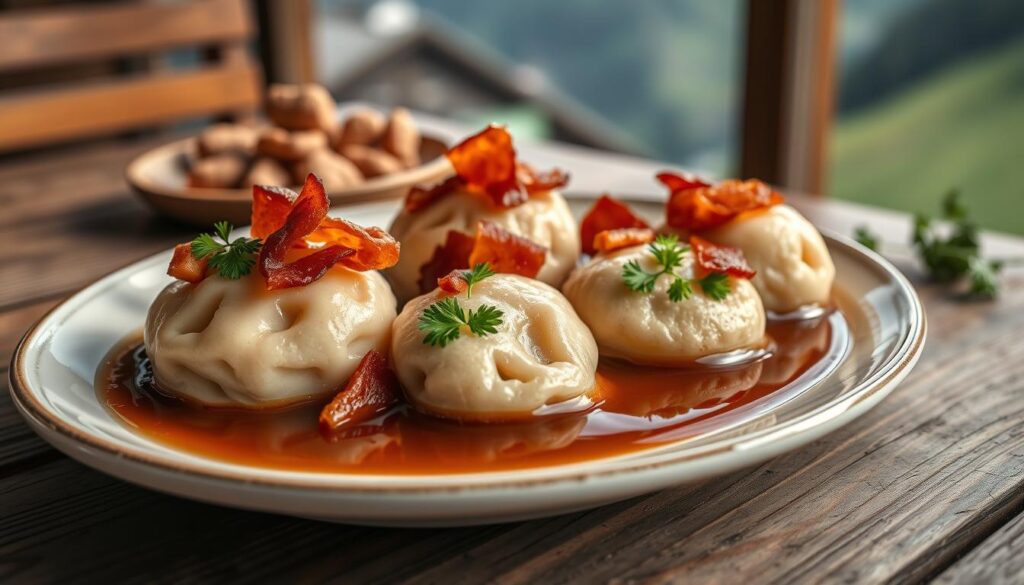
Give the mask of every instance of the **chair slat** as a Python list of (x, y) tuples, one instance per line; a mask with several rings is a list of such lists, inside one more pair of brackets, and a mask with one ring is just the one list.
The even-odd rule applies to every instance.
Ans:
[(73, 6), (31, 11), (17, 11), (0, 15), (0, 37), (4, 46), (0, 56), (0, 71), (36, 66), (164, 50), (175, 47), (247, 40), (255, 34), (252, 19), (244, 0), (197, 0), (193, 2), (120, 4), (111, 6)]
[(32, 92), (0, 99), (0, 151), (35, 146), (57, 141), (81, 138), (156, 124), (173, 119), (182, 119), (217, 113), (233, 113), (256, 110), (260, 102), (261, 75), (258, 67), (250, 63), (230, 63), (223, 66), (194, 70), (187, 73), (165, 74), (58, 90)]

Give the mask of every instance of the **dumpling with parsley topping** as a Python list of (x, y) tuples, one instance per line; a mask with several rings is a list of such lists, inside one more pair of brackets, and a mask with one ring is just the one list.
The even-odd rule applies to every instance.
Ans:
[(281, 189), (254, 188), (252, 237), (233, 237), (227, 223), (217, 224), (216, 234), (206, 234), (175, 248), (168, 273), (177, 279), (158, 294), (148, 312), (143, 339), (157, 384), (165, 391), (186, 400), (208, 406), (256, 409), (275, 407), (331, 396), (341, 389), (370, 349), (386, 353), (397, 301), (379, 270), (393, 265), (398, 259), (398, 243), (379, 228), (365, 228), (342, 219), (327, 217), (329, 201), (321, 180), (310, 174), (300, 194)]
[(564, 294), (593, 333), (602, 355), (641, 364), (664, 366), (680, 366), (711, 355), (761, 348), (765, 343), (765, 314), (760, 298), (748, 278), (753, 275), (736, 249), (722, 248), (699, 238), (692, 238), (688, 245), (673, 236), (659, 236), (656, 242), (650, 230), (614, 230), (597, 236), (597, 254), (585, 265), (575, 270), (563, 287)]
[(410, 401), (416, 408), (429, 414), (462, 420), (501, 421), (527, 418), (539, 408), (571, 400), (587, 394), (594, 389), (598, 354), (594, 338), (568, 302), (555, 288), (538, 281), (514, 274), (498, 274), (473, 282), (472, 287), (438, 288), (407, 303), (393, 324), (391, 346), (394, 369)]

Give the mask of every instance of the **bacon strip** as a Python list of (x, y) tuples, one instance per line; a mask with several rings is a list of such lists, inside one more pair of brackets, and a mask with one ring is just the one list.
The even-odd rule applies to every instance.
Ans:
[(283, 227), (294, 202), (298, 196), (293, 190), (281, 187), (254, 185), (253, 190), (253, 197), (250, 234), (252, 238), (266, 239), (269, 235)]
[(465, 190), (482, 195), (497, 209), (508, 209), (525, 203), (531, 194), (547, 191), (565, 185), (569, 175), (557, 169), (546, 173), (539, 173), (526, 164), (517, 161), (512, 139), (506, 128), (495, 125), (491, 125), (450, 149), (446, 155), (454, 169), (456, 175), (429, 189), (417, 187), (410, 190), (405, 201), (405, 210), (411, 213), (423, 209), (443, 197), (458, 190)]
[(468, 287), (468, 283), (465, 277), (463, 270), (453, 270), (447, 275), (437, 280), (437, 284), (438, 288), (448, 295), (456, 295), (466, 291)]
[(516, 274), (532, 278), (538, 274), (546, 259), (547, 249), (526, 238), (513, 234), (494, 222), (483, 220), (478, 223), (474, 246), (469, 258), (469, 266), (474, 266), (480, 263), (488, 263), (494, 272)]
[(329, 245), (336, 245), (353, 249), (356, 253), (340, 260), (340, 264), (357, 271), (380, 270), (394, 266), (399, 261), (400, 245), (388, 232), (378, 227), (363, 227), (343, 219), (327, 217), (323, 220), (315, 231), (304, 239), (306, 244), (315, 247)]
[(434, 289), (439, 279), (455, 270), (469, 268), (469, 258), (474, 246), (475, 238), (471, 236), (455, 230), (451, 230), (447, 233), (445, 242), (441, 245), (436, 247), (432, 256), (420, 269), (420, 279), (418, 283), (421, 294), (426, 294)]
[(695, 235), (690, 235), (689, 243), (694, 255), (696, 265), (706, 273), (712, 272), (725, 273), (736, 277), (750, 279), (757, 273), (748, 263), (741, 249), (729, 246), (719, 245)]
[(319, 417), (319, 425), (322, 433), (329, 436), (374, 418), (385, 412), (400, 400), (401, 390), (397, 377), (389, 367), (385, 356), (375, 350), (370, 350), (362, 359), (345, 386), (323, 409)]
[(595, 247), (595, 236), (604, 231), (625, 228), (649, 228), (648, 224), (634, 213), (627, 205), (604, 193), (595, 203), (582, 220), (580, 229), (583, 252), (592, 255), (597, 251)]
[(175, 246), (170, 264), (166, 273), (174, 278), (192, 283), (197, 283), (203, 280), (207, 276), (208, 262), (208, 258), (197, 259), (193, 256), (191, 248), (191, 243), (183, 243)]
[(654, 231), (648, 228), (622, 228), (618, 229), (602, 231), (596, 235), (593, 241), (593, 246), (598, 253), (608, 253), (617, 250), (637, 245), (649, 243), (655, 240), (655, 235)]
[(784, 202), (783, 197), (759, 180), (726, 180), (713, 187), (701, 182), (691, 181), (670, 173), (660, 173), (657, 178), (670, 188), (671, 194), (666, 208), (668, 225), (681, 229), (694, 230), (709, 229), (724, 224), (743, 212), (766, 208)]
[(287, 251), (315, 230), (326, 216), (329, 206), (329, 201), (323, 184), (317, 176), (310, 172), (301, 191), (290, 210), (283, 226), (266, 238), (260, 251), (258, 263), (260, 273), (264, 276), (268, 290), (305, 286), (319, 279), (335, 264), (344, 258), (355, 254), (355, 250), (343, 246), (331, 245), (290, 263), (285, 262)]

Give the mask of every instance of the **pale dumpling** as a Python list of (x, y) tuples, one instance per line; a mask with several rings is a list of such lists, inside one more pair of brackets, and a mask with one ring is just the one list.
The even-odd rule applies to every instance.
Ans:
[(403, 210), (395, 219), (389, 231), (402, 244), (402, 253), (398, 264), (386, 272), (399, 301), (404, 302), (420, 294), (419, 284), (421, 267), (432, 257), (436, 247), (444, 243), (449, 229), (473, 235), (479, 222), (484, 219), (493, 222), (514, 234), (527, 238), (548, 249), (545, 262), (536, 278), (557, 287), (561, 285), (572, 269), (580, 252), (576, 223), (564, 198), (556, 191), (533, 193), (525, 203), (509, 209), (496, 209), (484, 198), (462, 191), (455, 191), (425, 208), (412, 213)]
[(767, 310), (779, 313), (791, 312), (807, 305), (824, 304), (829, 298), (835, 274), (835, 268), (823, 238), (809, 221), (788, 205), (776, 205), (769, 209), (743, 214), (726, 224), (701, 234), (715, 243), (741, 248), (750, 266), (758, 273), (752, 280)]
[[(705, 295), (699, 286), (695, 285), (689, 298), (674, 303), (667, 292), (672, 280), (666, 276), (659, 278), (652, 293), (637, 292), (628, 288), (623, 279), (623, 267), (635, 259), (647, 272), (656, 273), (660, 267), (646, 245), (638, 245), (596, 256), (573, 273), (563, 287), (564, 294), (593, 333), (603, 355), (642, 364), (670, 366), (682, 365), (707, 356), (738, 350), (759, 348), (765, 344), (765, 313), (757, 292), (748, 280), (730, 277), (731, 292), (723, 300), (715, 300)], [(686, 253), (676, 274), (684, 278), (693, 278), (692, 253)]]
[(474, 285), (471, 298), (460, 294), (458, 301), (465, 311), (474, 310), (483, 304), (492, 305), (504, 313), (503, 322), (492, 335), (476, 336), (466, 332), (443, 347), (424, 344), (424, 332), (418, 329), (418, 322), (425, 309), (443, 297), (439, 289), (408, 302), (393, 324), (391, 348), (394, 368), (409, 400), (420, 410), (437, 415), (469, 420), (507, 420), (523, 418), (541, 407), (569, 400), (589, 393), (594, 389), (598, 354), (593, 336), (564, 297), (549, 285), (517, 275), (499, 274)]
[(196, 285), (177, 280), (161, 291), (148, 312), (145, 329), (145, 343), (158, 386), (183, 398), (209, 406), (255, 408), (274, 407), (331, 395), (342, 388), (368, 350), (387, 351), (391, 323), (396, 315), (396, 301), (384, 278), (376, 271), (359, 272), (335, 266), (320, 279), (307, 286), (268, 291), (262, 278), (256, 272), (238, 280), (228, 280), (213, 274)]

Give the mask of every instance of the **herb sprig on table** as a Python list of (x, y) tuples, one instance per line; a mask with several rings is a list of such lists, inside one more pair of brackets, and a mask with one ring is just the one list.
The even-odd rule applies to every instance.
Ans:
[(629, 261), (623, 268), (622, 274), (624, 282), (629, 289), (636, 292), (647, 293), (653, 292), (657, 280), (663, 275), (667, 275), (673, 279), (667, 292), (671, 302), (678, 302), (690, 298), (695, 282), (709, 298), (720, 301), (727, 297), (731, 290), (728, 277), (721, 273), (710, 273), (699, 279), (686, 279), (676, 274), (675, 270), (681, 266), (684, 255), (691, 247), (680, 243), (676, 235), (658, 235), (655, 241), (648, 245), (648, 249), (660, 266), (658, 272), (647, 272), (636, 259)]
[(214, 224), (215, 234), (206, 233), (198, 235), (191, 243), (191, 250), (193, 257), (199, 260), (207, 259), (210, 267), (216, 269), (221, 276), (228, 279), (238, 279), (249, 274), (256, 262), (256, 256), (263, 243), (258, 239), (241, 237), (231, 240), (229, 236), (234, 227), (226, 221), (221, 221)]
[[(496, 333), (498, 328), (503, 322), (503, 312), (495, 306), (483, 304), (474, 310), (465, 311), (453, 295), (440, 300), (427, 307), (419, 318), (418, 329), (426, 332), (423, 343), (429, 345), (442, 347), (459, 338), (464, 330), (468, 330), (471, 334), (481, 337)], [(470, 270), (462, 272), (461, 276), (466, 281), (466, 299), (471, 298), (474, 285), (496, 274), (487, 263), (479, 263)]]
[[(948, 232), (939, 229), (931, 216), (923, 213), (915, 214), (914, 228), (911, 243), (929, 278), (942, 283), (953, 283), (966, 280), (968, 284), (967, 295), (978, 298), (993, 298), (998, 295), (999, 289), (998, 275), (1006, 261), (982, 258), (978, 225), (969, 217), (969, 211), (962, 201), (958, 191), (953, 190), (943, 198), (941, 219), (951, 224)], [(873, 250), (879, 251), (879, 238), (865, 226), (856, 227), (854, 237), (858, 242)]]

